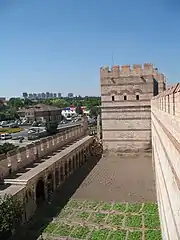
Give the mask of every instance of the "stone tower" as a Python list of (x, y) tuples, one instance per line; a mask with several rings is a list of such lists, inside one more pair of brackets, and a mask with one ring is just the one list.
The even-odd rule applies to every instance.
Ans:
[(102, 134), (104, 150), (123, 151), (136, 151), (140, 149), (145, 149), (151, 147), (151, 128), (150, 101), (152, 97), (165, 90), (165, 79), (164, 75), (158, 72), (157, 68), (154, 68), (152, 64), (146, 63), (144, 66), (135, 64), (132, 68), (128, 65), (122, 66), (113, 66), (110, 71), (109, 67), (102, 67), (100, 70), (101, 94), (102, 120)]

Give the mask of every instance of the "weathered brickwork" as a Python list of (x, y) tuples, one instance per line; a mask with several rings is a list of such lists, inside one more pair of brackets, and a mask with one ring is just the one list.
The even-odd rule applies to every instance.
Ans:
[(113, 66), (111, 70), (107, 67), (102, 67), (100, 70), (102, 114), (102, 133), (104, 150), (123, 151), (135, 151), (141, 149), (145, 149), (151, 147), (151, 130), (150, 101), (152, 97), (165, 90), (165, 78), (163, 74), (159, 73), (157, 69), (154, 68), (152, 64), (144, 64), (144, 66), (134, 64), (132, 68), (128, 65), (124, 66)]

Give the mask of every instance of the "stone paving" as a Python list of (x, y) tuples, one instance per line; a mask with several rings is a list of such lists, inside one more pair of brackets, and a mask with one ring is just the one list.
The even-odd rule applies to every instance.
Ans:
[(40, 235), (47, 240), (72, 240), (76, 239), (103, 240), (161, 240), (161, 236), (158, 212), (156, 201), (155, 186), (151, 160), (151, 155), (142, 153), (136, 156), (121, 157), (117, 156), (108, 156), (104, 157), (98, 161), (94, 159), (89, 160), (87, 164), (73, 174), (56, 195), (51, 205), (45, 204), (37, 213), (32, 224), (31, 223), (26, 236), (17, 240), (24, 239), (42, 239)]

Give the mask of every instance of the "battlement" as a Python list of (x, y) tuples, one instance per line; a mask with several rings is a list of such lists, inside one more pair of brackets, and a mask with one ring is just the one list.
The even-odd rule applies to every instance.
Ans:
[(118, 77), (116, 78), (123, 76), (134, 76), (149, 75), (158, 74), (158, 72), (157, 68), (155, 68), (154, 69), (153, 64), (149, 63), (144, 63), (144, 65), (139, 64), (135, 64), (131, 67), (130, 65), (121, 65), (123, 66), (115, 65), (111, 67), (111, 68), (107, 66), (104, 66), (100, 68), (100, 72), (101, 78), (108, 77)]
[(26, 147), (21, 147), (17, 149), (10, 151), (6, 154), (0, 154), (0, 181), (1, 181), (11, 173), (16, 172), (21, 169), (30, 164), (35, 163), (38, 159), (48, 155), (49, 154), (78, 139), (82, 137), (87, 135), (87, 131), (88, 127), (86, 118), (83, 122), (82, 122), (77, 126), (73, 127), (69, 129), (52, 136), (46, 138), (27, 145)]

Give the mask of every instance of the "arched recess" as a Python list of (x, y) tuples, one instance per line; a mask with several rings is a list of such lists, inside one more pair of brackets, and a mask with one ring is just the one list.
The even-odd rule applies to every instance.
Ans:
[(48, 193), (53, 192), (54, 191), (53, 182), (53, 174), (51, 173), (50, 172), (47, 178), (47, 189)]
[(72, 171), (72, 161), (70, 157), (68, 164), (69, 172), (70, 174)]
[(79, 167), (79, 163), (78, 154), (76, 152), (76, 166)]
[(59, 169), (57, 167), (55, 170), (55, 185), (58, 186), (60, 182), (60, 178)]
[(36, 185), (36, 203), (39, 207), (40, 203), (42, 203), (45, 199), (45, 188), (43, 179), (39, 179)]
[(120, 90), (120, 95), (126, 95), (130, 94), (130, 91), (128, 90), (122, 90), (121, 92)]
[(133, 94), (142, 94), (144, 92), (140, 89), (134, 89), (133, 92)]
[(87, 162), (87, 158), (86, 147), (83, 151), (84, 158), (84, 162)]
[(82, 166), (84, 162), (84, 157), (83, 150), (81, 150), (81, 162)]
[(118, 95), (118, 92), (114, 90), (111, 91), (107, 93), (110, 95)]
[(68, 174), (68, 166), (67, 162), (65, 162), (64, 169), (65, 176), (69, 175)]
[(77, 169), (76, 168), (76, 160), (74, 155), (73, 157), (73, 170)]
[(62, 182), (64, 179), (64, 171), (62, 170), (64, 170), (62, 165), (60, 168), (60, 181)]

